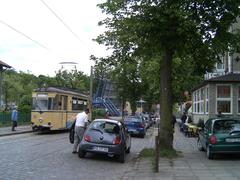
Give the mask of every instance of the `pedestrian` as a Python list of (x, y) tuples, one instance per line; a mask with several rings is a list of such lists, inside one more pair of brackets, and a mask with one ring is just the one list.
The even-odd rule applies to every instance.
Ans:
[(76, 119), (75, 126), (75, 130), (74, 145), (72, 154), (73, 153), (77, 153), (77, 149), (79, 144), (81, 141), (83, 137), (84, 132), (87, 126), (88, 120), (89, 109), (84, 109), (86, 110), (82, 112), (77, 114)]
[(181, 118), (180, 131), (183, 132), (184, 124), (186, 122), (187, 118), (186, 112), (184, 112)]
[(17, 106), (14, 106), (11, 114), (12, 126), (12, 131), (17, 131), (15, 129), (17, 126), (18, 117)]

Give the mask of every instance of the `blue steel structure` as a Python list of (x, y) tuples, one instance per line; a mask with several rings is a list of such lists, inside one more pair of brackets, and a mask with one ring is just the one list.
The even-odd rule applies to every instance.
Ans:
[(111, 99), (113, 96), (113, 85), (109, 80), (105, 79), (101, 79), (99, 82), (97, 89), (97, 91), (93, 98), (93, 107), (100, 108), (108, 109), (107, 110), (110, 116), (119, 116), (121, 115), (117, 108), (114, 104)]

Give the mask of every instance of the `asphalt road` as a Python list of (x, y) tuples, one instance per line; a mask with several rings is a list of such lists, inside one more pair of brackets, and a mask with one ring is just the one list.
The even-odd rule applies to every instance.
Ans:
[(130, 154), (127, 154), (126, 163), (122, 164), (115, 159), (107, 156), (94, 155), (88, 154), (86, 158), (80, 159), (77, 154), (71, 154), (73, 145), (69, 143), (68, 137), (68, 133), (35, 134), (32, 133), (16, 135), (12, 136), (0, 137), (0, 180), (37, 180), (62, 179), (66, 180), (85, 179), (83, 180), (92, 179), (121, 179), (121, 177), (132, 169), (135, 162), (135, 159), (140, 151), (145, 147), (150, 147), (153, 143), (153, 139), (151, 135), (152, 128), (149, 132), (148, 136), (143, 139), (141, 138), (132, 138), (132, 145)]

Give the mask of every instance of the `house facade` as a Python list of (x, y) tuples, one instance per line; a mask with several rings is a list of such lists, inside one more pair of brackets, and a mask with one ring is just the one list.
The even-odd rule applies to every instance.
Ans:
[[(215, 69), (211, 72), (206, 73), (204, 77), (204, 82), (197, 87), (194, 88), (192, 92), (192, 117), (195, 123), (197, 123), (199, 119), (204, 119), (205, 122), (209, 118), (217, 117), (220, 111), (223, 116), (227, 116), (236, 118), (240, 118), (240, 54), (236, 53), (231, 54), (227, 51), (224, 55), (220, 56), (219, 62), (215, 64)], [(238, 23), (233, 24), (230, 28), (230, 32), (235, 33), (240, 29), (240, 19), (238, 19)]]
[(236, 118), (240, 118), (240, 73), (227, 73), (227, 74), (212, 78), (204, 81), (200, 86), (196, 87), (192, 94), (192, 116), (195, 123), (197, 123), (199, 119), (204, 119), (205, 122), (207, 119), (215, 117), (219, 115), (219, 111), (224, 116), (232, 117)]

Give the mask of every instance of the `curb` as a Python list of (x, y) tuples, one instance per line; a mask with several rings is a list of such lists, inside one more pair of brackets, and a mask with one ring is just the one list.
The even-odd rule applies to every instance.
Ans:
[(15, 135), (28, 133), (32, 133), (33, 131), (32, 130), (28, 130), (28, 131), (17, 132), (11, 133), (0, 134), (0, 137), (7, 136)]

